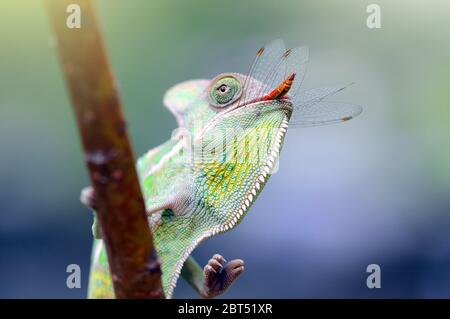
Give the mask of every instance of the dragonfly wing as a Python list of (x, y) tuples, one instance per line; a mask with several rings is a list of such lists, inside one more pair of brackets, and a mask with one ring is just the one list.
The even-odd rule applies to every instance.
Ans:
[(284, 43), (282, 40), (278, 39), (271, 42), (257, 51), (255, 59), (248, 73), (243, 85), (243, 94), (240, 101), (240, 105), (244, 105), (253, 99), (256, 92), (260, 90), (260, 88), (254, 80), (264, 83), (267, 77), (272, 74), (274, 69), (279, 62), (285, 51), (286, 51)]
[(260, 77), (264, 85), (260, 87), (259, 91), (252, 97), (259, 98), (264, 96), (277, 87), (289, 76), (295, 73), (296, 75), (295, 79), (290, 90), (292, 97), (298, 91), (303, 81), (306, 72), (306, 68), (309, 56), (309, 51), (308, 47), (304, 46), (302, 47), (298, 47), (286, 50), (282, 55), (278, 61), (274, 61), (273, 68), (264, 78)]
[(305, 91), (295, 95), (293, 98), (294, 109), (301, 109), (310, 107), (314, 105), (314, 104), (323, 100), (326, 98), (338, 93), (354, 83), (351, 83), (344, 86), (336, 86), (322, 87), (311, 89)]
[(309, 48), (306, 46), (299, 47), (293, 48), (286, 58), (286, 70), (284, 74), (281, 79), (279, 78), (274, 81), (271, 86), (276, 87), (290, 75), (295, 73), (296, 75), (292, 85), (289, 92), (291, 96), (295, 97), (299, 91), (304, 79), (306, 73), (308, 60), (309, 60)]
[(289, 125), (291, 127), (305, 127), (325, 125), (347, 121), (357, 116), (363, 111), (361, 106), (352, 104), (335, 102), (322, 101), (310, 104), (307, 107), (294, 110)]

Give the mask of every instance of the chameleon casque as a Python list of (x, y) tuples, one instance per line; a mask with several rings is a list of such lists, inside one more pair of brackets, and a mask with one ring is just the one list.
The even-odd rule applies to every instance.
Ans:
[[(361, 112), (361, 107), (349, 104), (327, 102), (323, 100), (346, 87), (328, 87), (300, 92), (308, 58), (308, 48), (302, 47), (286, 50), (281, 40), (275, 40), (259, 50), (247, 75), (232, 73), (221, 74), (210, 80), (203, 79), (184, 82), (169, 89), (164, 98), (164, 105), (174, 114), (179, 127), (170, 140), (148, 152), (138, 159), (137, 167), (155, 246), (161, 262), (163, 288), (167, 298), (171, 298), (180, 273), (202, 297), (214, 297), (225, 291), (244, 270), (244, 262), (238, 259), (227, 262), (221, 255), (215, 254), (203, 269), (190, 255), (199, 243), (208, 238), (232, 229), (241, 222), (262, 190), (276, 165), (288, 127), (321, 125), (349, 120)], [(101, 236), (101, 230), (94, 219), (93, 231), (94, 239), (88, 298), (113, 298), (114, 294), (105, 250)], [(81, 200), (95, 211), (95, 195), (91, 187), (82, 191)]]

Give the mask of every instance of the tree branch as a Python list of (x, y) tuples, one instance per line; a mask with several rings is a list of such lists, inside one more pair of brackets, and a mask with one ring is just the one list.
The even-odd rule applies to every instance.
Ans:
[[(116, 298), (164, 298), (161, 282), (161, 273), (159, 261), (155, 250), (147, 220), (144, 201), (141, 192), (132, 149), (128, 136), (119, 96), (107, 57), (97, 21), (92, 0), (46, 0), (50, 21), (54, 31), (57, 48), (72, 101), (72, 105), (75, 112), (91, 180), (95, 190), (98, 209), (97, 213), (106, 247)], [(65, 21), (69, 15), (66, 11), (68, 4), (78, 4), (81, 9), (81, 28), (68, 28)]]

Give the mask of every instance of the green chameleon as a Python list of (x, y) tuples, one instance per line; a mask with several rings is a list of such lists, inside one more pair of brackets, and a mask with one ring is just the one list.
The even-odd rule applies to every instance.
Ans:
[[(176, 118), (179, 127), (169, 141), (149, 151), (137, 160), (137, 168), (156, 249), (161, 261), (163, 289), (167, 298), (171, 298), (180, 274), (203, 297), (208, 298), (217, 296), (224, 292), (244, 270), (244, 262), (238, 259), (227, 262), (221, 255), (215, 254), (202, 269), (190, 254), (203, 240), (234, 228), (248, 212), (277, 166), (279, 156), (288, 127), (320, 125), (349, 120), (361, 112), (361, 107), (348, 104), (325, 102), (325, 98), (340, 91), (345, 87), (329, 87), (304, 91), (299, 90), (305, 73), (308, 56), (308, 48), (302, 47), (286, 50), (281, 40), (276, 40), (259, 50), (247, 76), (236, 73), (221, 74), (211, 80), (192, 80), (176, 85), (165, 94), (164, 103)], [(88, 298), (113, 298), (114, 294), (106, 254), (99, 227), (94, 217), (93, 233), (94, 239), (88, 294)], [(82, 190), (81, 200), (95, 211), (95, 195), (91, 187)]]

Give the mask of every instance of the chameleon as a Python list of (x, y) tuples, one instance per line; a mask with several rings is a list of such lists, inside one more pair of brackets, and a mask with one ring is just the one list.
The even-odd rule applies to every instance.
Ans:
[[(161, 262), (163, 288), (166, 298), (172, 298), (180, 274), (203, 298), (216, 297), (226, 291), (244, 271), (244, 261), (240, 259), (228, 261), (220, 254), (214, 254), (203, 268), (198, 263), (190, 254), (202, 241), (235, 228), (247, 214), (269, 179), (278, 167), (278, 161), (288, 127), (313, 126), (347, 121), (361, 113), (361, 107), (349, 104), (327, 102), (326, 98), (342, 90), (348, 86), (336, 86), (307, 90), (299, 90), (305, 74), (309, 54), (306, 46), (286, 50), (283, 41), (275, 40), (258, 50), (254, 61), (246, 75), (239, 73), (222, 73), (211, 79), (190, 80), (176, 85), (167, 91), (163, 100), (164, 104), (175, 117), (178, 127), (167, 142), (150, 150), (138, 159), (136, 164), (155, 247)], [(101, 235), (101, 230), (95, 217), (95, 193), (91, 186), (81, 192), (81, 201), (94, 211), (93, 232), (94, 236), (88, 292), (88, 298), (115, 298), (105, 249)]]

